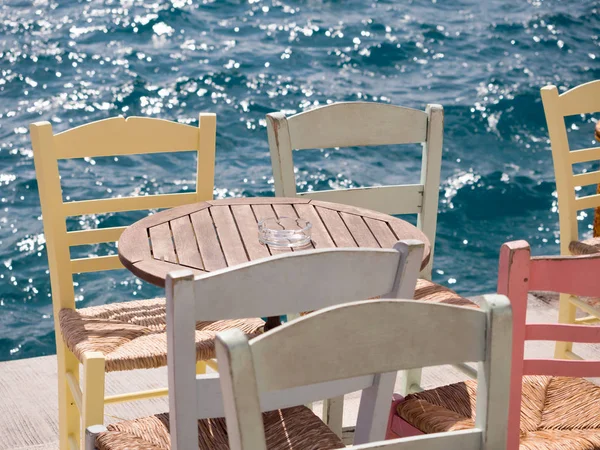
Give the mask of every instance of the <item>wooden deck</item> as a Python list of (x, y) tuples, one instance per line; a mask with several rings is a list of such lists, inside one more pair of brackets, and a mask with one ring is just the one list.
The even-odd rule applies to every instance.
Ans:
[[(26, 449), (51, 450), (58, 448), (57, 431), (57, 381), (56, 358), (52, 356), (42, 357), (0, 363), (0, 450), (22, 450)], [(123, 393), (132, 390), (157, 388), (166, 386), (166, 368), (151, 370), (144, 370), (122, 373), (110, 373), (107, 378), (107, 394)], [(146, 400), (107, 406), (105, 419), (107, 423), (168, 411), (167, 397), (158, 399)], [(539, 298), (531, 297), (528, 312), (528, 322), (554, 322), (557, 316), (557, 304), (555, 296), (540, 296)], [(428, 388), (462, 380), (466, 376), (451, 367), (444, 366), (424, 369), (423, 380), (423, 387)], [(344, 416), (344, 426), (349, 427), (355, 423), (358, 403), (358, 394), (351, 394), (346, 397)], [(553, 343), (528, 343), (525, 354), (530, 357), (553, 357)], [(600, 359), (600, 345), (580, 345), (576, 351), (587, 359)], [(320, 413), (318, 404), (315, 412)]]

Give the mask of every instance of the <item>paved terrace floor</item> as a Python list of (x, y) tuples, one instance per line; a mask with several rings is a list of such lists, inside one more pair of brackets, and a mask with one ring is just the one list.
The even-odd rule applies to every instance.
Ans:
[[(57, 434), (57, 372), (55, 356), (43, 357), (0, 363), (0, 450), (22, 450), (26, 449), (53, 450), (58, 447)], [(166, 368), (152, 370), (144, 370), (122, 373), (110, 373), (107, 378), (107, 394), (115, 394), (135, 390), (152, 389), (166, 386), (167, 380)], [(106, 423), (168, 411), (167, 397), (162, 398), (106, 406)], [(541, 295), (530, 299), (528, 313), (528, 322), (555, 322), (557, 317), (557, 301), (554, 295)], [(425, 389), (459, 381), (465, 379), (465, 375), (451, 367), (443, 366), (424, 369), (422, 384)], [(352, 427), (356, 420), (359, 394), (351, 394), (346, 397), (344, 416), (344, 427)], [(526, 355), (530, 357), (553, 357), (553, 344), (534, 342), (526, 348)], [(580, 345), (576, 350), (586, 359), (600, 359), (600, 345)], [(316, 404), (315, 411), (320, 414), (320, 407)]]

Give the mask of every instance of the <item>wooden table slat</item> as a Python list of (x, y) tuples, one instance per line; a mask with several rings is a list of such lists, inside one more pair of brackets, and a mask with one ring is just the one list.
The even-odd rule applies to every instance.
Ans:
[(341, 218), (338, 212), (330, 209), (316, 207), (321, 219), (328, 230), (337, 247), (358, 247), (355, 240), (350, 233), (344, 222)]
[(135, 225), (144, 224), (146, 228), (148, 228), (165, 223), (177, 218), (206, 209), (211, 206), (208, 202), (200, 202), (164, 210), (153, 214), (135, 223)]
[(398, 240), (388, 225), (388, 223), (383, 221), (370, 218), (365, 218), (365, 221), (382, 248), (392, 248)]
[[(268, 218), (273, 217), (278, 217), (272, 205), (265, 205), (253, 204), (251, 207), (256, 217), (257, 221)], [(284, 253), (293, 251), (289, 248), (268, 246), (271, 253), (273, 255)]]
[(310, 199), (294, 198), (261, 197), (245, 197), (241, 198), (231, 198), (214, 200), (206, 201), (211, 205), (216, 206), (245, 204), (246, 205), (265, 205), (269, 206), (275, 204), (307, 204), (311, 201)]
[(250, 205), (232, 205), (231, 208), (234, 218), (237, 224), (246, 250), (251, 260), (262, 258), (270, 256), (269, 248), (258, 241), (258, 234), (257, 221), (251, 208)]
[(213, 271), (227, 267), (227, 266), (215, 228), (208, 208), (204, 210), (191, 214), (190, 218), (193, 226), (204, 265), (204, 269), (208, 271)]
[(170, 228), (168, 223), (164, 223), (151, 227), (149, 231), (152, 244), (152, 251), (154, 259), (161, 260), (177, 264), (178, 261), (174, 246)]
[(231, 266), (247, 262), (248, 258), (235, 221), (229, 206), (213, 206), (210, 210), (227, 264)]
[(135, 264), (131, 270), (136, 275), (148, 282), (161, 287), (165, 287), (166, 276), (170, 272), (188, 269), (195, 275), (201, 274), (206, 272), (201, 270), (184, 267), (178, 264), (155, 260), (143, 260)]
[(170, 224), (177, 254), (180, 264), (199, 269), (204, 269), (202, 258), (200, 253), (191, 221), (188, 215), (171, 220)]
[[(118, 242), (119, 258), (126, 268), (140, 260), (148, 259), (152, 257), (147, 228), (139, 224), (139, 222), (127, 228), (122, 234)], [(127, 258), (126, 258), (121, 255), (127, 255)], [(123, 239), (123, 234), (126, 237)]]
[(359, 247), (372, 248), (380, 247), (378, 242), (362, 217), (352, 214), (341, 212), (340, 215)]
[(327, 229), (321, 220), (315, 209), (312, 205), (306, 205), (296, 204), (294, 207), (298, 214), (298, 216), (311, 222), (312, 226), (311, 234), (313, 243), (315, 248), (327, 248), (336, 247), (335, 243), (329, 234)]

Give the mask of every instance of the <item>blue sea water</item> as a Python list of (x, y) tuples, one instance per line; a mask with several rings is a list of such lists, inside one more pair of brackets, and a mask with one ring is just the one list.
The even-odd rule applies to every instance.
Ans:
[[(600, 1), (485, 0), (390, 1), (260, 0), (239, 1), (145, 0), (79, 1), (63, 0), (3, 0), (0, 5), (0, 361), (55, 353), (49, 277), (28, 125), (37, 120), (50, 120), (56, 132), (117, 114), (153, 116), (195, 124), (200, 111), (212, 111), (218, 114), (216, 197), (274, 195), (264, 116), (275, 109), (295, 112), (336, 101), (378, 101), (423, 109), (427, 103), (441, 103), (445, 109), (445, 136), (434, 279), (468, 295), (495, 291), (498, 250), (505, 240), (528, 239), (536, 254), (557, 253), (558, 221), (552, 163), (539, 89), (550, 82), (563, 90), (600, 77)], [(192, 154), (66, 160), (61, 166), (66, 199), (185, 191), (194, 187)], [(418, 146), (303, 151), (296, 154), (299, 190), (418, 181), (419, 151)], [(159, 295), (161, 290), (141, 282), (126, 271), (113, 271), (101, 276), (76, 277), (78, 307)], [(594, 116), (575, 116), (568, 120), (571, 144), (577, 148), (593, 146)], [(70, 229), (124, 225), (142, 216), (132, 213), (81, 217), (69, 222)], [(81, 249), (79, 254), (116, 252), (110, 245)], [(591, 214), (580, 213), (582, 232), (589, 232)]]

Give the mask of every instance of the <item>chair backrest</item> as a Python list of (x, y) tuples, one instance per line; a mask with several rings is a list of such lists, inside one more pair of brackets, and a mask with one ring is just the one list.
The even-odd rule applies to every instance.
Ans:
[[(216, 115), (202, 112), (198, 127), (152, 118), (132, 117), (128, 118), (118, 117), (90, 123), (54, 135), (51, 124), (47, 122), (32, 123), (30, 129), (41, 205), (51, 281), (53, 308), (56, 318), (61, 308), (75, 308), (73, 282), (73, 274), (124, 268), (116, 255), (71, 259), (69, 247), (118, 241), (125, 227), (117, 227), (67, 232), (66, 219), (72, 216), (164, 208), (213, 199), (216, 125)], [(58, 163), (61, 159), (186, 151), (197, 150), (197, 183), (195, 192), (134, 197), (100, 199), (64, 202), (62, 193)]]
[[(417, 225), (428, 238), (431, 244), (430, 261), (421, 273), (428, 278), (431, 272), (437, 220), (443, 133), (443, 107), (432, 103), (423, 111), (387, 104), (367, 102), (342, 102), (320, 107), (288, 117), (282, 112), (267, 114), (267, 125), (276, 196), (290, 197), (302, 196), (376, 210), (388, 214), (418, 214)], [(421, 143), (423, 147), (420, 184), (371, 187), (297, 193), (292, 151), (305, 149), (404, 144)]]
[[(166, 284), (168, 361), (171, 442), (174, 449), (188, 449), (197, 446), (197, 418), (222, 417), (224, 413), (218, 374), (196, 375), (195, 369), (196, 355), (194, 341), (195, 325), (198, 320), (213, 320), (271, 316), (319, 309), (346, 302), (386, 295), (393, 298), (413, 298), (423, 251), (423, 243), (418, 241), (401, 241), (392, 249), (330, 249), (293, 252), (244, 264), (194, 277), (190, 271), (179, 271), (168, 275)], [(274, 395), (263, 398), (266, 411), (286, 406), (303, 404), (305, 400), (297, 396), (292, 399)], [(332, 392), (322, 385), (313, 400), (325, 399)], [(353, 380), (354, 391), (362, 389), (366, 382), (364, 378)], [(393, 379), (387, 393), (390, 399), (393, 392)], [(387, 420), (385, 414), (382, 420), (384, 433)]]
[[(487, 306), (480, 310), (462, 307), (405, 300), (383, 300), (356, 302), (329, 308), (280, 327), (250, 341), (239, 331), (231, 330), (217, 335), (217, 355), (221, 370), (221, 379), (230, 446), (232, 450), (266, 450), (259, 394), (276, 392), (282, 398), (302, 387), (374, 374), (371, 384), (363, 387), (354, 444), (363, 444), (384, 439), (386, 421), (381, 430), (376, 419), (380, 414), (388, 416), (390, 399), (389, 391), (381, 388), (394, 379), (397, 370), (469, 361), (479, 361), (476, 424), (473, 430), (420, 436), (352, 448), (429, 449), (505, 449), (510, 366), (505, 362), (510, 358), (511, 313), (508, 299), (502, 296), (486, 296)], [(310, 366), (303, 363), (309, 358), (315, 361)], [(326, 340), (327, 346), (319, 345)]]
[(559, 95), (558, 90), (555, 86), (547, 86), (541, 89), (541, 93), (551, 144), (558, 198), (560, 229), (560, 245), (562, 254), (569, 254), (569, 242), (578, 240), (577, 211), (600, 206), (600, 194), (576, 197), (576, 187), (598, 184), (600, 180), (600, 171), (594, 171), (575, 175), (573, 171), (574, 164), (600, 160), (600, 147), (594, 147), (570, 151), (566, 126), (564, 118), (571, 115), (584, 114), (600, 111), (600, 79), (576, 87)]
[(578, 377), (600, 376), (600, 362), (593, 361), (545, 359), (524, 359), (525, 340), (600, 343), (600, 328), (587, 325), (561, 324), (526, 324), (527, 300), (529, 291), (549, 291), (574, 295), (598, 297), (600, 293), (600, 255), (581, 256), (577, 257), (567, 256), (531, 257), (528, 243), (524, 241), (515, 241), (503, 245), (501, 249), (498, 282), (498, 293), (509, 296), (513, 312), (513, 339), (508, 448), (516, 450), (519, 446), (520, 414), (521, 404), (522, 379), (523, 375), (548, 375)]

